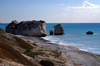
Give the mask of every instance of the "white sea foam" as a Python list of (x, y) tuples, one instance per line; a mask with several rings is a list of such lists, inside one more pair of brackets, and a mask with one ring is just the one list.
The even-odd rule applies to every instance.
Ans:
[(100, 33), (95, 33), (92, 35), (100, 35)]
[(56, 40), (59, 38), (55, 38), (51, 36), (46, 36), (48, 37), (40, 37), (46, 40), (51, 41), (47, 43), (51, 43), (59, 45), (67, 45), (67, 44), (60, 42), (62, 41)]
[(89, 51), (86, 49), (79, 49), (83, 51)]
[(81, 49), (80, 50), (91, 52), (95, 50), (97, 48), (86, 47), (84, 47)]
[(92, 50), (97, 49), (95, 48), (88, 47), (90, 48), (87, 49)]
[[(99, 53), (94, 52), (96, 51), (96, 48), (85, 46), (87, 45), (79, 43), (75, 43), (64, 41), (67, 43), (63, 43), (63, 41), (58, 38), (54, 36), (48, 36), (46, 37), (41, 37), (44, 39), (50, 41), (47, 43), (53, 43), (54, 44), (61, 45), (74, 46), (78, 47), (80, 50), (90, 52), (98, 54)], [(87, 41), (87, 43), (88, 43), (88, 42)]]

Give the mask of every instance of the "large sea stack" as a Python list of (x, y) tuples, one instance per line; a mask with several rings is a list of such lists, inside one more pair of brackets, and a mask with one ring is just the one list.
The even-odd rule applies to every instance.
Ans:
[(59, 25), (54, 26), (54, 30), (55, 28), (54, 33), (56, 35), (63, 35), (64, 34), (64, 30), (61, 24), (57, 24)]
[(47, 35), (46, 30), (46, 22), (41, 20), (39, 21), (34, 21), (36, 20), (30, 21), (25, 21), (19, 22), (15, 20), (13, 21), (7, 26), (6, 27), (6, 32), (11, 33), (17, 35), (24, 35), (28, 36), (41, 37), (45, 37)]

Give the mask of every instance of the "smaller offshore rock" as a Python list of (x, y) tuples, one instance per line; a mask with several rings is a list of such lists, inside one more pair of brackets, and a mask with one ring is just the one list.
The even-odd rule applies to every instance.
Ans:
[(93, 32), (92, 31), (88, 31), (88, 32), (85, 33), (87, 34), (93, 34)]
[(50, 35), (53, 35), (53, 31), (51, 29), (49, 32)]
[(24, 21), (20, 22), (20, 23), (15, 20), (16, 21), (12, 21), (6, 28), (6, 32), (11, 33), (17, 35), (24, 35), (28, 36), (41, 37), (45, 37), (47, 35), (46, 32), (46, 22), (41, 20), (39, 21), (34, 21), (36, 20), (30, 21)]
[(57, 24), (59, 25), (54, 26), (54, 30), (55, 28), (54, 33), (56, 35), (63, 35), (64, 34), (64, 30), (62, 25), (61, 24)]

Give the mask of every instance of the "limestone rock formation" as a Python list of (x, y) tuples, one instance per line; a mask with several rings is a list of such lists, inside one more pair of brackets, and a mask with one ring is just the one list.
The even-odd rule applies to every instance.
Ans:
[(32, 36), (39, 37), (43, 37), (47, 35), (46, 32), (46, 25), (45, 21), (39, 20), (41, 21), (34, 21), (36, 20), (30, 21), (24, 21), (20, 22), (20, 23), (15, 20), (16, 21), (12, 21), (7, 27), (6, 25), (6, 32), (11, 33), (17, 35), (21, 35)]
[(64, 30), (62, 25), (61, 24), (57, 24), (59, 25), (54, 26), (54, 30), (55, 28), (54, 33), (56, 35), (63, 35), (64, 34)]
[(20, 23), (19, 22), (15, 20), (13, 21), (7, 26), (6, 27), (6, 32), (10, 33), (15, 34), (16, 29), (16, 25)]
[(88, 31), (88, 32), (85, 33), (87, 34), (93, 34), (93, 32), (92, 31)]
[(49, 32), (50, 35), (53, 35), (53, 31), (51, 29)]

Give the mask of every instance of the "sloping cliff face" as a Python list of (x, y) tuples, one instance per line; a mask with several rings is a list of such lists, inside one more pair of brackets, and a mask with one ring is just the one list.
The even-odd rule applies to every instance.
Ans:
[(22, 36), (25, 38), (28, 38), (29, 40), (21, 39), (21, 37), (16, 36), (10, 33), (8, 33), (4, 32), (0, 27), (0, 66), (66, 66), (65, 59), (62, 57), (61, 52), (56, 50), (45, 47), (40, 46), (36, 43), (35, 42), (37, 41), (32, 39), (33, 42), (31, 42), (29, 38), (30, 37), (26, 37)]
[(19, 22), (15, 20), (13, 21), (7, 26), (6, 27), (6, 32), (11, 33), (17, 35), (23, 35), (30, 36), (41, 37), (45, 37), (47, 35), (46, 32), (46, 25), (45, 21), (40, 21), (42, 20), (38, 21), (34, 21), (36, 20), (30, 21), (23, 21), (19, 23)]
[[(7, 63), (10, 59), (13, 63), (13, 61), (16, 62), (20, 63), (24, 65), (31, 66), (36, 66), (38, 65), (33, 63), (35, 62), (32, 62), (27, 59), (23, 56), (21, 52), (18, 52), (24, 50), (23, 51), (26, 49), (33, 49), (33, 46), (32, 46), (23, 40), (17, 37), (12, 34), (9, 34), (5, 32), (0, 28), (0, 60), (2, 58), (7, 60)], [(21, 42), (25, 42), (22, 44), (28, 47), (28, 48), (20, 46), (21, 44), (16, 41), (21, 40), (23, 41)], [(10, 65), (8, 65), (4, 63), (3, 66), (7, 66), (5, 65), (9, 66), (12, 66), (12, 64)], [(0, 66), (1, 66), (3, 62), (0, 64)], [(17, 66), (22, 66), (23, 65), (19, 65)], [(21, 49), (22, 49), (22, 50), (18, 50)], [(16, 66), (18, 65), (14, 65)], [(16, 40), (16, 38), (17, 38), (17, 39)]]

